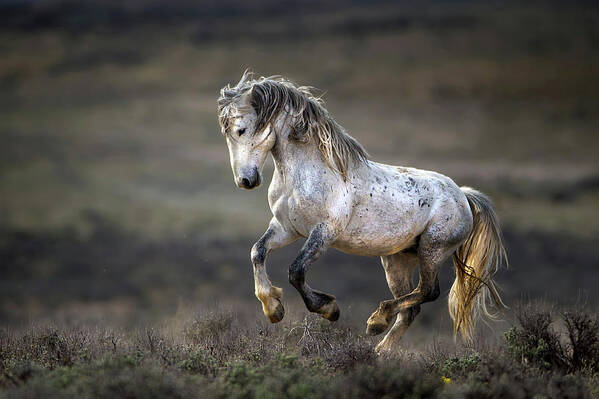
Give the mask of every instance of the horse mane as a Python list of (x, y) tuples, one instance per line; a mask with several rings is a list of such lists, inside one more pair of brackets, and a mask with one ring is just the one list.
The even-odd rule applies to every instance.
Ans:
[(254, 79), (252, 72), (246, 71), (235, 87), (228, 85), (222, 89), (218, 101), (219, 121), (224, 131), (228, 131), (230, 124), (230, 115), (233, 109), (235, 101), (245, 94), (250, 94), (250, 103), (257, 115), (257, 119), (254, 134), (259, 133), (278, 117), (280, 113), (286, 110), (292, 110), (294, 119), (290, 138), (305, 143), (315, 139), (320, 152), (330, 169), (339, 172), (346, 180), (348, 169), (352, 166), (352, 162), (357, 163), (366, 162), (368, 155), (364, 148), (337, 123), (324, 106), (323, 100), (314, 94), (315, 89), (307, 86), (298, 86), (285, 78), (277, 76)]

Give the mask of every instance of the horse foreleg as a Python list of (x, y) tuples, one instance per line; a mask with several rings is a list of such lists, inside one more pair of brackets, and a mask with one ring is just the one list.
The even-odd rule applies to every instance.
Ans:
[(339, 317), (339, 309), (334, 296), (315, 290), (308, 286), (305, 280), (305, 275), (308, 267), (318, 259), (326, 250), (333, 240), (332, 230), (325, 224), (321, 223), (313, 229), (301, 250), (289, 269), (289, 281), (299, 292), (308, 310), (320, 314), (325, 318), (331, 321), (336, 321)]
[(284, 308), (281, 302), (282, 294), (282, 288), (273, 286), (267, 274), (265, 263), (266, 258), (270, 252), (274, 250), (290, 244), (298, 238), (296, 234), (285, 231), (274, 217), (270, 223), (269, 227), (260, 239), (253, 246), (251, 252), (251, 261), (253, 265), (255, 288), (255, 294), (262, 304), (263, 311), (272, 323), (276, 323), (282, 320), (284, 316)]

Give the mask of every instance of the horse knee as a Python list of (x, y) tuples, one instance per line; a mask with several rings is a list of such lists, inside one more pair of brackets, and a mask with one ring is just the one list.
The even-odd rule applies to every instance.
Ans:
[(405, 311), (405, 312), (402, 316), (402, 320), (408, 325), (409, 325), (413, 322), (416, 317), (420, 312), (420, 305), (416, 305)]
[(266, 248), (258, 243), (255, 244), (254, 244), (251, 250), (250, 257), (252, 264), (256, 265), (257, 264), (263, 264), (266, 256)]
[(419, 314), (421, 310), (421, 306), (419, 305), (417, 305), (411, 308), (412, 315), (411, 313), (411, 316), (412, 320)]
[(289, 268), (288, 278), (291, 285), (297, 288), (302, 286), (304, 282), (305, 278), (304, 272), (301, 268), (293, 266)]
[(439, 282), (440, 281), (436, 280), (435, 284), (431, 286), (425, 291), (424, 296), (424, 301), (426, 302), (430, 302), (436, 300), (440, 295), (440, 287)]

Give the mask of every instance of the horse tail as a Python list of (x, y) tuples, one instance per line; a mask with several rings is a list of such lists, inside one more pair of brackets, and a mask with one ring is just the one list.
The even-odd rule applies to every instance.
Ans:
[[(469, 342), (472, 338), (475, 321), (482, 315), (491, 319), (496, 319), (498, 313), (506, 308), (498, 293), (493, 277), (503, 261), (507, 262), (506, 252), (503, 243), (499, 222), (491, 201), (485, 194), (468, 187), (460, 188), (464, 193), (470, 206), (473, 217), (473, 228), (465, 242), (460, 245), (453, 255), (453, 261), (456, 272), (456, 277), (449, 294), (449, 312), (454, 324), (454, 339), (459, 331), (464, 340)], [(493, 313), (490, 312), (487, 305), (490, 298), (499, 312)]]

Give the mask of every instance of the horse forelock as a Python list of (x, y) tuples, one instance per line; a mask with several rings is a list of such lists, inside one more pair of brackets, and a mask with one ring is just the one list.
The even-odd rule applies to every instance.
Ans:
[(299, 141), (308, 142), (313, 139), (327, 164), (332, 169), (340, 173), (345, 179), (352, 162), (359, 163), (364, 162), (368, 156), (364, 148), (339, 125), (325, 108), (323, 100), (315, 94), (315, 89), (308, 86), (298, 86), (286, 79), (278, 76), (254, 78), (251, 72), (246, 71), (235, 87), (229, 85), (221, 90), (221, 95), (218, 101), (219, 111), (219, 121), (226, 132), (228, 128), (232, 114), (236, 106), (236, 101), (246, 94), (250, 93), (250, 103), (257, 115), (257, 119), (254, 134), (259, 133), (271, 123), (285, 110), (291, 110), (294, 121), (291, 138)]

